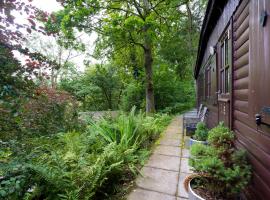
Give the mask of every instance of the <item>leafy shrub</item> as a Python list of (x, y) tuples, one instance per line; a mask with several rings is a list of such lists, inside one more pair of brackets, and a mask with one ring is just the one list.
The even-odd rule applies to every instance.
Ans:
[(131, 110), (133, 106), (136, 106), (138, 108), (143, 108), (145, 103), (143, 99), (144, 99), (145, 94), (143, 84), (134, 81), (127, 85), (124, 91), (123, 92), (121, 99), (121, 104), (120, 106), (122, 110), (127, 111)]
[(162, 110), (162, 113), (168, 113), (172, 114), (179, 113), (183, 113), (183, 112), (188, 110), (192, 108), (193, 106), (194, 108), (194, 103), (186, 102), (184, 103), (176, 103), (172, 106), (167, 107)]
[(50, 88), (39, 88), (36, 92), (36, 96), (28, 101), (23, 107), (21, 111), (22, 127), (26, 133), (42, 135), (54, 134), (58, 132), (71, 130), (75, 128), (79, 124), (77, 118), (78, 118), (77, 111), (77, 105), (73, 98), (69, 94), (65, 92), (58, 91), (54, 89)]
[(196, 127), (196, 130), (194, 135), (193, 136), (194, 139), (201, 141), (206, 141), (208, 136), (208, 130), (205, 123), (201, 122), (199, 122)]
[(20, 136), (21, 126), (21, 119), (19, 115), (18, 117), (17, 110), (17, 106), (2, 104), (2, 106), (0, 102), (0, 139), (5, 140), (5, 141), (13, 138), (14, 139)]
[(232, 132), (222, 124), (220, 124), (209, 132), (208, 140), (211, 145), (207, 146), (200, 144), (196, 144), (191, 147), (191, 157), (188, 163), (193, 167), (195, 171), (201, 175), (199, 179), (196, 179), (196, 183), (194, 188), (205, 188), (210, 194), (216, 198), (220, 198), (229, 199), (234, 197), (240, 193), (248, 184), (251, 176), (251, 168), (247, 162), (246, 153), (242, 150), (236, 150), (233, 145), (234, 136)]
[(22, 199), (24, 195), (27, 191), (29, 188), (24, 186), (29, 184), (32, 180), (30, 174), (25, 166), (14, 163), (13, 163), (8, 166), (10, 167), (9, 172), (5, 174), (5, 177), (2, 177), (0, 180), (1, 185), (0, 190), (0, 199), (5, 199), (9, 200), (18, 199)]
[(18, 117), (18, 112), (21, 105), (25, 100), (28, 97), (32, 95), (32, 92), (35, 86), (31, 78), (31, 70), (27, 69), (21, 65), (19, 61), (15, 58), (12, 52), (12, 48), (0, 42), (0, 104), (0, 139), (7, 140), (11, 138), (13, 139), (19, 136), (20, 130), (20, 126), (21, 120), (19, 115)]
[(234, 134), (227, 128), (221, 123), (216, 127), (211, 130), (210, 129), (208, 140), (210, 144), (218, 148), (224, 146), (225, 144), (227, 148), (230, 148), (233, 144), (234, 138)]

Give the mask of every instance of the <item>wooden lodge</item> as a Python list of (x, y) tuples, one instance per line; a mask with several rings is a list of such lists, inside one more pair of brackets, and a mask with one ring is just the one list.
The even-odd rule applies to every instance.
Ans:
[(197, 85), (197, 99), (198, 105), (203, 104), (208, 107), (208, 112), (206, 122), (209, 127), (213, 127), (222, 121), (234, 131), (237, 139), (236, 146), (247, 150), (250, 162), (253, 168), (253, 176), (251, 185), (246, 192), (247, 199), (270, 199), (270, 0), (209, 0), (204, 21), (202, 27), (197, 60), (194, 73)]

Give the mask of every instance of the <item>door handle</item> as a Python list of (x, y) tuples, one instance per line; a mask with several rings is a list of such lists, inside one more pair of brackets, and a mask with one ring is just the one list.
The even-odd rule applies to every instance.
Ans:
[(262, 116), (260, 114), (256, 114), (255, 117), (256, 125), (258, 126), (262, 125), (262, 124), (267, 126), (270, 127), (270, 124), (268, 124), (262, 121)]
[(256, 114), (255, 117), (256, 122), (257, 126), (260, 126), (262, 123), (262, 118), (260, 114)]

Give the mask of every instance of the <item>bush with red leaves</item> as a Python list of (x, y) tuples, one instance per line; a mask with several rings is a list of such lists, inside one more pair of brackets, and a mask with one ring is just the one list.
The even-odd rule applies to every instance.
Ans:
[(37, 135), (49, 135), (54, 134), (59, 132), (63, 132), (79, 128), (78, 127), (78, 122), (77, 103), (69, 93), (65, 92), (50, 88), (43, 87), (36, 89), (34, 98), (30, 99), (23, 107), (21, 112), (22, 122), (22, 129), (25, 133)]

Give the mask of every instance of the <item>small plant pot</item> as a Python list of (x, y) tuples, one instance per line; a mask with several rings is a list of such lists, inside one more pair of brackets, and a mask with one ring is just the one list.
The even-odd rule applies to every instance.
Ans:
[(190, 137), (189, 141), (189, 145), (190, 147), (195, 144), (201, 144), (208, 145), (208, 142), (206, 141), (202, 141), (196, 140)]
[(186, 129), (186, 134), (187, 136), (191, 136), (194, 135), (195, 131), (196, 131), (196, 127), (187, 126)]
[(191, 187), (194, 180), (195, 179), (197, 178), (193, 178), (189, 181), (188, 188), (188, 194), (189, 200), (205, 200), (205, 199), (201, 197), (201, 196), (196, 193), (195, 192), (192, 188), (193, 187)]

